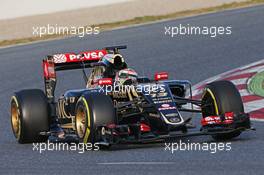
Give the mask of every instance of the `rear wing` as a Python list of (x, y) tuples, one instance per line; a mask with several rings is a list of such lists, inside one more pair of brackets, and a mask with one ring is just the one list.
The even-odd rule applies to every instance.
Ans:
[(108, 53), (112, 53), (116, 54), (119, 53), (120, 48), (121, 49), (125, 49), (128, 47), (126, 46), (110, 46), (112, 47), (107, 47), (101, 50), (86, 51), (78, 54), (72, 53), (57, 54), (53, 55), (48, 55), (47, 58), (43, 60), (43, 63), (44, 77), (49, 78), (54, 78), (55, 72), (58, 71), (65, 70), (78, 69), (91, 67), (91, 63), (98, 62), (102, 57)]
[(90, 51), (82, 52), (79, 54), (72, 53), (56, 54), (51, 56), (47, 56), (47, 58), (43, 60), (44, 76), (48, 76), (48, 72), (45, 72), (45, 70), (48, 71), (47, 67), (53, 66), (55, 71), (67, 70), (72, 69), (79, 69), (84, 67), (90, 67), (92, 62), (98, 62), (103, 56), (107, 54), (107, 50), (96, 50), (94, 51)]
[(119, 53), (119, 49), (126, 49), (126, 46), (113, 46), (111, 47), (107, 47), (101, 50), (85, 51), (78, 54), (72, 53), (68, 53), (51, 55), (47, 56), (48, 57), (43, 60), (43, 69), (45, 85), (45, 89), (48, 99), (54, 100), (54, 94), (56, 83), (56, 72), (59, 71), (77, 69), (87, 68), (92, 67), (92, 63), (95, 63), (99, 61), (102, 57), (108, 53)]

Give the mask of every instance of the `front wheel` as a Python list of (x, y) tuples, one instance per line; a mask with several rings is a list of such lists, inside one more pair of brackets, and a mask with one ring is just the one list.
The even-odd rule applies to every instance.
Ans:
[[(234, 84), (229, 81), (221, 80), (223, 81), (219, 81), (213, 82), (211, 83), (206, 86), (202, 97), (202, 113), (203, 117), (210, 116), (223, 115), (227, 112), (232, 112), (236, 115), (242, 114), (244, 113), (244, 109), (242, 100), (239, 92), (235, 86)], [(217, 134), (212, 136), (214, 139), (219, 140), (225, 140), (233, 138), (239, 136), (241, 133), (241, 131), (234, 131), (234, 132), (222, 134)], [(243, 126), (248, 126), (250, 121), (249, 122), (249, 118), (244, 120)]]
[(98, 125), (99, 126), (110, 124), (114, 124), (116, 123), (116, 119), (115, 110), (112, 101), (110, 97), (103, 94), (97, 93), (89, 93), (82, 95), (79, 99), (76, 105), (76, 110), (75, 127), (76, 133), (82, 143), (90, 143), (95, 144), (96, 142), (101, 141), (97, 129)]

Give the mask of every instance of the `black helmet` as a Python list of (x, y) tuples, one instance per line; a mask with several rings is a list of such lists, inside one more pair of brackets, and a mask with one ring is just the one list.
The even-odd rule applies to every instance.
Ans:
[(115, 70), (119, 70), (123, 69), (127, 67), (127, 65), (124, 60), (123, 56), (120, 54), (107, 54), (102, 58), (101, 62), (102, 62), (104, 66), (115, 69)]

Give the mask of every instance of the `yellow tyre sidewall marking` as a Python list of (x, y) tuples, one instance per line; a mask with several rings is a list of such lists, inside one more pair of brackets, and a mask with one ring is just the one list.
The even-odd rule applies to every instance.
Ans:
[(219, 115), (219, 112), (217, 104), (216, 99), (212, 91), (208, 88), (206, 88), (206, 91), (209, 93), (213, 100), (215, 109), (216, 115)]
[(90, 113), (88, 104), (85, 98), (83, 97), (82, 96), (82, 100), (85, 106), (87, 115), (87, 126), (85, 134), (83, 141), (85, 144), (88, 142), (88, 138), (89, 138), (91, 130), (90, 132), (90, 130), (91, 122), (90, 124), (91, 120), (90, 121), (91, 117), (90, 119)]
[(11, 102), (14, 101), (17, 106), (19, 119), (19, 130), (17, 136), (17, 140), (19, 140), (21, 135), (21, 120), (20, 115), (19, 104), (17, 99), (16, 96), (12, 96), (11, 98)]

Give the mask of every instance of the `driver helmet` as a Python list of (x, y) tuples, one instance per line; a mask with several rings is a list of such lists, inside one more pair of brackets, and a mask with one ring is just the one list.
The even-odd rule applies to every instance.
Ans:
[(136, 84), (137, 82), (138, 75), (136, 71), (130, 68), (126, 68), (121, 70), (116, 73), (115, 82), (120, 85), (129, 85)]
[(107, 54), (102, 58), (101, 62), (103, 65), (109, 68), (112, 68), (116, 70), (120, 70), (126, 68), (127, 66), (122, 55), (120, 54)]

